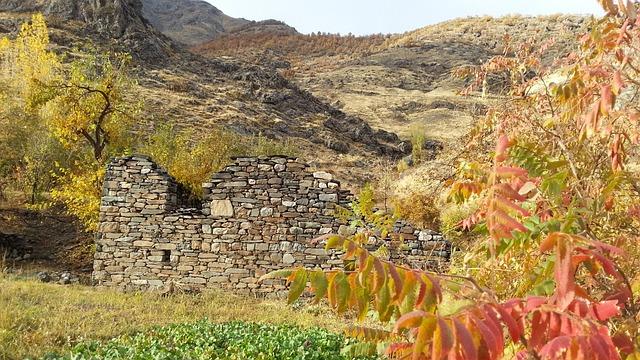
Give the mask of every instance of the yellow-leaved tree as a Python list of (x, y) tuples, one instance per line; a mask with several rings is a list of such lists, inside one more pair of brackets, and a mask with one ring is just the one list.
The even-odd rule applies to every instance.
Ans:
[(111, 156), (122, 154), (130, 148), (129, 132), (141, 105), (132, 94), (135, 84), (128, 72), (131, 59), (126, 54), (105, 55), (81, 51), (71, 63), (63, 63), (51, 49), (46, 22), (42, 15), (38, 14), (33, 16), (30, 22), (23, 25), (17, 37), (13, 40), (6, 38), (0, 40), (0, 59), (2, 66), (0, 73), (0, 100), (2, 104), (0, 118), (3, 127), (9, 130), (0, 139), (0, 149), (13, 149), (13, 153), (3, 154), (0, 169), (5, 180), (8, 175), (28, 179), (30, 183), (39, 184), (43, 182), (39, 177), (47, 177), (46, 188), (32, 190), (32, 202), (36, 201), (35, 194), (41, 191), (49, 191), (53, 202), (63, 204), (69, 213), (78, 217), (88, 230), (94, 230), (97, 224), (101, 185), (106, 161)]
[(52, 182), (50, 174), (54, 169), (54, 163), (65, 164), (69, 156), (63, 152), (61, 146), (51, 135), (35, 109), (31, 107), (28, 100), (40, 96), (39, 84), (54, 81), (60, 76), (61, 66), (58, 56), (49, 50), (49, 36), (43, 15), (34, 15), (31, 22), (23, 24), (16, 38), (12, 40), (5, 38), (0, 39), (0, 105), (0, 155), (0, 193), (9, 190), (23, 193), (29, 197), (32, 205), (40, 199), (40, 194), (51, 186)]

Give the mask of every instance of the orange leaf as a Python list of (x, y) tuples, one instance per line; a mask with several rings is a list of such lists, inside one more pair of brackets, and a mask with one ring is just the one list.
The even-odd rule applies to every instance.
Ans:
[(511, 178), (516, 177), (527, 176), (528, 172), (524, 169), (517, 167), (507, 167), (501, 166), (496, 168), (496, 173), (499, 177), (504, 178)]
[(416, 310), (405, 314), (398, 319), (394, 327), (394, 332), (397, 333), (402, 329), (408, 329), (415, 328), (419, 327), (422, 323), (424, 318), (429, 314), (420, 310)]
[(462, 358), (466, 360), (474, 360), (478, 358), (477, 352), (472, 336), (469, 331), (459, 320), (453, 319), (454, 331), (455, 337), (458, 342), (460, 346), (463, 357)]
[(414, 291), (417, 283), (417, 278), (415, 274), (411, 271), (406, 271), (404, 277), (403, 286), (400, 292), (396, 298), (394, 298), (394, 301), (403, 301), (408, 295), (410, 293)]
[(521, 223), (514, 219), (503, 211), (497, 208), (492, 214), (500, 224), (505, 225), (508, 229), (517, 230), (522, 232), (526, 232), (528, 231)]
[(522, 195), (521, 195), (509, 185), (504, 183), (501, 183), (494, 186), (494, 189), (497, 193), (502, 195), (509, 199), (513, 199), (519, 201), (525, 201), (526, 199), (527, 198)]
[(403, 288), (403, 283), (402, 279), (395, 266), (391, 264), (390, 264), (386, 267), (388, 267), (389, 274), (393, 280), (394, 288), (394, 295), (393, 299), (395, 302), (399, 298)]
[(444, 319), (438, 317), (436, 328), (433, 337), (432, 351), (432, 355), (431, 359), (435, 360), (439, 360), (444, 358), (448, 356), (454, 345), (454, 339), (449, 326)]
[(528, 216), (530, 215), (529, 211), (526, 210), (520, 206), (512, 202), (508, 201), (507, 202), (504, 198), (498, 197), (496, 197), (496, 204), (500, 208), (505, 211), (512, 210), (517, 212), (521, 215), (524, 216)]
[(616, 96), (619, 96), (622, 90), (625, 86), (625, 84), (622, 78), (621, 72), (619, 70), (614, 73), (613, 83), (613, 87), (612, 90)]
[(554, 233), (549, 234), (542, 242), (540, 246), (540, 251), (544, 253), (552, 249), (560, 238), (566, 235), (563, 233), (558, 232), (554, 232)]
[(434, 331), (436, 327), (436, 320), (435, 316), (430, 316), (423, 319), (422, 323), (419, 328), (417, 334), (413, 349), (412, 360), (417, 360), (421, 359), (426, 352), (426, 346), (429, 339), (434, 335)]
[(612, 109), (615, 102), (615, 97), (612, 91), (611, 85), (605, 85), (601, 87), (601, 92), (600, 111), (603, 115), (607, 115)]
[(374, 274), (373, 293), (377, 293), (382, 287), (385, 284), (387, 275), (384, 266), (380, 260), (376, 258), (375, 257), (373, 261), (375, 273)]

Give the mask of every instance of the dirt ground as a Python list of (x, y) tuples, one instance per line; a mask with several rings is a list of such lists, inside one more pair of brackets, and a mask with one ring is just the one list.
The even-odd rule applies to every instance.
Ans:
[(84, 232), (74, 219), (62, 213), (60, 209), (51, 209), (43, 211), (35, 211), (13, 206), (0, 205), (0, 267), (7, 271), (31, 274), (41, 271), (70, 272), (79, 277), (84, 282), (88, 282), (92, 270), (93, 244), (93, 238), (91, 234)]

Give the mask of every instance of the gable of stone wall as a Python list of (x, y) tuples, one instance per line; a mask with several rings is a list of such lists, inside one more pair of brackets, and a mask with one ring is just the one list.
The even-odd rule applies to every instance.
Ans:
[[(348, 191), (341, 190), (339, 182), (326, 172), (311, 172), (308, 165), (296, 159), (282, 156), (238, 158), (204, 185), (203, 209), (180, 209), (177, 205), (177, 183), (147, 157), (134, 156), (114, 160), (108, 167), (101, 207), (101, 220), (94, 265), (94, 278), (99, 285), (131, 289), (159, 288), (172, 283), (189, 288), (228, 288), (241, 292), (276, 294), (286, 289), (281, 281), (256, 282), (260, 276), (271, 271), (294, 266), (327, 268), (343, 266), (338, 254), (324, 252), (324, 244), (313, 240), (324, 234), (354, 231), (334, 217), (336, 206), (348, 206), (353, 197)], [(371, 246), (390, 245), (392, 260), (420, 267), (437, 267), (449, 257), (450, 246), (439, 234), (415, 229), (406, 224), (400, 224), (397, 229), (407, 241), (395, 247), (385, 239), (371, 238)]]

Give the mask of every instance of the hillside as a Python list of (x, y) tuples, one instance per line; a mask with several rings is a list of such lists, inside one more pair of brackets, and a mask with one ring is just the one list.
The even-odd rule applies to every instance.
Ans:
[(252, 21), (241, 18), (234, 18), (227, 15), (209, 3), (201, 0), (142, 0), (142, 14), (159, 31), (178, 42), (188, 45), (197, 45), (217, 38), (228, 33), (239, 32), (279, 32), (296, 33), (295, 29), (275, 20), (259, 21)]
[[(361, 183), (367, 167), (359, 166), (359, 171), (351, 171), (352, 163), (373, 160), (372, 154), (399, 157), (408, 150), (396, 135), (373, 128), (361, 119), (347, 114), (325, 103), (273, 71), (258, 64), (248, 64), (242, 60), (227, 58), (206, 59), (193, 55), (159, 32), (144, 18), (140, 1), (113, 0), (108, 3), (88, 3), (71, 0), (59, 0), (54, 3), (33, 0), (20, 2), (0, 1), (0, 31), (11, 34), (17, 31), (19, 23), (28, 19), (28, 12), (42, 11), (50, 18), (52, 37), (59, 51), (93, 44), (104, 50), (130, 50), (136, 61), (135, 72), (139, 80), (139, 92), (145, 100), (146, 112), (140, 119), (140, 129), (151, 130), (159, 123), (172, 120), (181, 126), (203, 132), (214, 126), (220, 126), (243, 135), (262, 135), (277, 139), (295, 139), (303, 157), (312, 162), (339, 170), (340, 176), (351, 183)], [(248, 25), (239, 30), (247, 32), (252, 27)]]
[(539, 42), (552, 38), (557, 39), (546, 54), (548, 62), (567, 54), (577, 47), (576, 35), (587, 27), (587, 18), (574, 16), (521, 17), (513, 16), (501, 18), (478, 17), (454, 20), (426, 27), (404, 34), (392, 36), (345, 37), (334, 35), (226, 35), (205, 44), (195, 47), (194, 51), (209, 57), (234, 56), (255, 63), (276, 68), (314, 95), (371, 124), (407, 137), (416, 132), (424, 132), (430, 137), (454, 144), (469, 130), (474, 117), (482, 113), (484, 106), (481, 100), (456, 96), (464, 84), (450, 73), (459, 66), (476, 65), (504, 51), (505, 36), (509, 35), (514, 45), (531, 38)]

